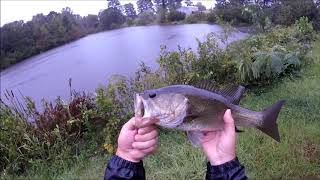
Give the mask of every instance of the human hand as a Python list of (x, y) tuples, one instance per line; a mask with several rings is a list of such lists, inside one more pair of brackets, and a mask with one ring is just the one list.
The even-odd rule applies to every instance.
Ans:
[(232, 117), (230, 108), (225, 113), (223, 118), (224, 120), (225, 126), (224, 124), (224, 129), (220, 131), (213, 131), (204, 133), (202, 138), (201, 139), (201, 145), (204, 152), (211, 164), (212, 165), (220, 165), (232, 160), (235, 159), (236, 155), (236, 136), (234, 120)]
[[(155, 119), (144, 119), (140, 117), (133, 117), (125, 124), (123, 126), (119, 135), (118, 140), (118, 147), (116, 153), (116, 155), (126, 160), (133, 162), (138, 162), (148, 155), (153, 153), (157, 149), (158, 135), (158, 130), (154, 124), (159, 120)], [(139, 128), (135, 125), (139, 123)]]

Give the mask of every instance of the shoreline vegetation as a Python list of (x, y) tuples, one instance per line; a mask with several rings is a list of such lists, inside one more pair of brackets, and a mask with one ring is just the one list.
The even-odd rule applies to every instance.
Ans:
[[(106, 4), (107, 8), (103, 10), (97, 15), (89, 15), (82, 17), (76, 14), (68, 7), (62, 9), (60, 13), (52, 11), (47, 15), (40, 14), (34, 15), (31, 21), (25, 22), (21, 20), (5, 24), (0, 28), (1, 36), (0, 71), (10, 66), (33, 56), (62, 45), (72, 42), (90, 34), (126, 27), (151, 25), (155, 24), (162, 25), (203, 23), (238, 26), (240, 31), (242, 30), (257, 33), (266, 31), (274, 25), (284, 25), (286, 26), (294, 24), (297, 19), (303, 16), (307, 17), (312, 23), (315, 29), (320, 29), (320, 18), (319, 3), (312, 0), (308, 0), (304, 2), (296, 0), (283, 2), (279, 1), (266, 3), (266, 1), (257, 1), (257, 3), (233, 1), (228, 2), (224, 0), (217, 1), (215, 8), (208, 10), (200, 3), (193, 5), (191, 1), (184, 2), (187, 6), (184, 8), (196, 7), (198, 10), (189, 11), (185, 12), (181, 10), (182, 4), (182, 0), (171, 0), (165, 1), (153, 0), (137, 0), (137, 11), (132, 3), (121, 5), (118, 0), (108, 0)], [(297, 7), (300, 11), (294, 11)]]
[[(320, 88), (315, 81), (319, 75), (319, 65), (320, 45), (316, 33), (307, 18), (302, 17), (293, 26), (285, 27), (276, 27), (267, 32), (251, 36), (243, 40), (237, 41), (229, 45), (224, 50), (219, 48), (218, 41), (226, 42), (228, 34), (222, 35), (209, 34), (204, 42), (198, 42), (198, 48), (195, 53), (190, 49), (181, 49), (169, 52), (163, 46), (158, 60), (159, 69), (153, 71), (142, 62), (134, 77), (129, 79), (121, 75), (110, 76), (110, 83), (105, 87), (99, 87), (95, 95), (73, 91), (70, 83), (70, 101), (64, 101), (59, 98), (53, 103), (43, 100), (43, 111), (37, 110), (35, 104), (30, 97), (25, 97), (24, 103), (19, 101), (12, 92), (7, 91), (5, 95), (9, 103), (0, 102), (0, 156), (1, 178), (51, 178), (55, 179), (61, 176), (66, 179), (80, 177), (85, 173), (85, 177), (99, 179), (103, 173), (104, 164), (116, 148), (116, 137), (121, 127), (133, 114), (132, 101), (134, 92), (138, 92), (146, 89), (155, 88), (171, 84), (192, 84), (196, 82), (209, 80), (220, 86), (224, 86), (231, 83), (245, 85), (248, 90), (243, 103), (247, 107), (258, 109), (267, 105), (276, 99), (288, 99), (288, 104), (280, 118), (280, 129), (283, 141), (277, 144), (253, 130), (246, 128), (244, 135), (240, 134), (239, 151), (239, 157), (243, 159), (250, 177), (259, 177), (267, 175), (275, 178), (280, 177), (292, 177), (319, 176), (316, 165), (320, 163), (317, 158), (320, 152), (319, 141), (319, 131), (313, 127), (320, 125), (316, 118), (320, 101), (315, 90)], [(172, 177), (179, 179), (192, 178), (201, 179), (204, 173), (202, 166), (206, 160), (198, 150), (192, 148), (181, 132), (162, 129), (160, 136), (161, 140), (159, 152), (146, 160), (148, 173), (150, 178), (165, 179)], [(270, 162), (273, 169), (294, 169), (287, 174), (275, 173), (270, 170)], [(300, 128), (300, 136), (292, 135), (296, 125)], [(197, 166), (183, 166), (192, 162), (197, 162)], [(294, 153), (289, 153), (291, 144), (294, 146)], [(286, 167), (282, 166), (283, 161), (287, 161)], [(177, 167), (169, 169), (170, 164)], [(301, 160), (301, 165), (294, 163)], [(299, 82), (304, 85), (299, 87)], [(296, 90), (299, 95), (294, 95)], [(244, 152), (253, 152), (248, 154)], [(255, 163), (259, 164), (258, 168)]]
[[(242, 40), (236, 41), (221, 49), (217, 42), (227, 43), (231, 27), (227, 25), (222, 34), (209, 34), (203, 42), (198, 41), (197, 50), (179, 48), (175, 51), (169, 51), (162, 45), (158, 60), (159, 68), (154, 70), (142, 63), (132, 78), (116, 75), (109, 77), (109, 84), (104, 87), (98, 87), (95, 94), (73, 91), (70, 79), (69, 84), (70, 98), (67, 102), (58, 97), (54, 102), (42, 101), (43, 110), (39, 111), (31, 97), (24, 97), (23, 103), (10, 91), (5, 92), (6, 103), (0, 100), (0, 179), (73, 179), (77, 178), (92, 179), (101, 179), (107, 161), (116, 149), (116, 138), (122, 125), (133, 115), (133, 94), (148, 89), (156, 88), (172, 84), (194, 84), (201, 81), (210, 81), (221, 87), (232, 84), (244, 85), (247, 91), (241, 105), (254, 110), (260, 110), (278, 99), (286, 99), (287, 103), (280, 114), (278, 122), (282, 143), (277, 143), (255, 130), (246, 128), (244, 133), (238, 134), (238, 157), (244, 164), (249, 178), (270, 177), (270, 179), (295, 178), (299, 179), (320, 178), (319, 170), (320, 158), (320, 135), (319, 126), (320, 88), (319, 84), (320, 72), (320, 34), (316, 30), (316, 16), (308, 17), (311, 3), (319, 10), (319, 6), (313, 1), (284, 1), (280, 4), (258, 4), (259, 9), (253, 17), (261, 17), (252, 25), (257, 28), (256, 33)], [(182, 132), (165, 129), (161, 129), (159, 150), (144, 161), (146, 168), (148, 179), (204, 179), (206, 160), (199, 150), (193, 148)], [(241, 24), (246, 11), (240, 11), (253, 4), (238, 4), (236, 0), (231, 3), (222, 3), (217, 0), (215, 12), (218, 21), (227, 24)], [(297, 10), (282, 12), (280, 8), (297, 7), (302, 11)], [(270, 10), (279, 16), (275, 19), (271, 18)], [(42, 44), (50, 40), (44, 39)], [(170, 16), (164, 12), (166, 18)], [(300, 9), (309, 9), (305, 12)], [(115, 8), (110, 4), (110, 8)]]

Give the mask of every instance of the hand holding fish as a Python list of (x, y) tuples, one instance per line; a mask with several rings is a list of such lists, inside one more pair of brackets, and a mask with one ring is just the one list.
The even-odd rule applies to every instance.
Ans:
[(211, 165), (219, 165), (235, 159), (236, 155), (236, 136), (234, 120), (233, 120), (230, 109), (228, 109), (225, 113), (223, 117), (225, 125), (223, 130), (216, 131), (204, 132), (203, 135), (200, 140), (202, 148), (207, 157), (210, 162)]
[[(153, 153), (157, 149), (158, 135), (158, 131), (154, 124), (157, 120), (151, 119), (147, 120), (140, 117), (133, 117), (123, 126), (119, 135), (118, 142), (118, 146), (117, 150), (116, 155), (126, 160), (133, 162), (138, 162), (148, 155)], [(139, 128), (135, 125), (139, 123)], [(146, 123), (140, 123), (142, 122), (148, 122)]]

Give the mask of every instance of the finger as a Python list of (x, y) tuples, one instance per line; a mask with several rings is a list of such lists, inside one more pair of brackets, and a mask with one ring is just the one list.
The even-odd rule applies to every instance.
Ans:
[(157, 148), (157, 145), (156, 145), (154, 146), (153, 146), (143, 150), (141, 150), (143, 153), (148, 154), (155, 152)]
[(235, 132), (235, 127), (234, 120), (231, 114), (231, 110), (229, 109), (227, 109), (225, 113), (223, 118), (224, 120), (225, 125), (224, 127), (224, 131), (226, 131), (228, 133)]
[(140, 142), (134, 142), (132, 145), (133, 148), (141, 150), (147, 149), (151, 147), (156, 145), (158, 141), (158, 138), (153, 139), (148, 141)]
[(138, 134), (143, 135), (151, 132), (152, 131), (157, 130), (156, 126), (152, 125), (150, 125), (150, 126), (142, 128), (139, 128), (138, 130)]
[(155, 130), (153, 130), (150, 132), (142, 135), (138, 133), (139, 134), (135, 135), (135, 141), (140, 141), (140, 142), (144, 141), (148, 141), (153, 139), (157, 137), (158, 135), (158, 131), (154, 129)]
[(141, 128), (149, 126), (154, 124), (158, 122), (159, 120), (155, 118), (137, 118), (136, 123), (135, 122), (136, 127)]
[(125, 123), (124, 127), (125, 127), (130, 130), (134, 130), (137, 129), (135, 125), (136, 120), (140, 118), (138, 117), (133, 117), (126, 123)]

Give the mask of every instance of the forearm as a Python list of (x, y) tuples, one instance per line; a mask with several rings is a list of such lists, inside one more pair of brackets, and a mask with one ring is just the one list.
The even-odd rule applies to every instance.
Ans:
[(247, 179), (247, 178), (245, 174), (245, 169), (243, 165), (241, 165), (237, 158), (235, 159), (220, 165), (215, 166), (211, 165), (208, 161), (207, 168), (206, 179), (208, 180), (219, 179), (223, 180), (236, 179), (236, 180), (241, 179)]
[(145, 180), (145, 171), (143, 166), (143, 162), (141, 161), (137, 163), (125, 160), (120, 157), (116, 155), (114, 155), (109, 161), (105, 171), (104, 179), (107, 180), (117, 179), (121, 179), (126, 180), (126, 179), (135, 180)]

